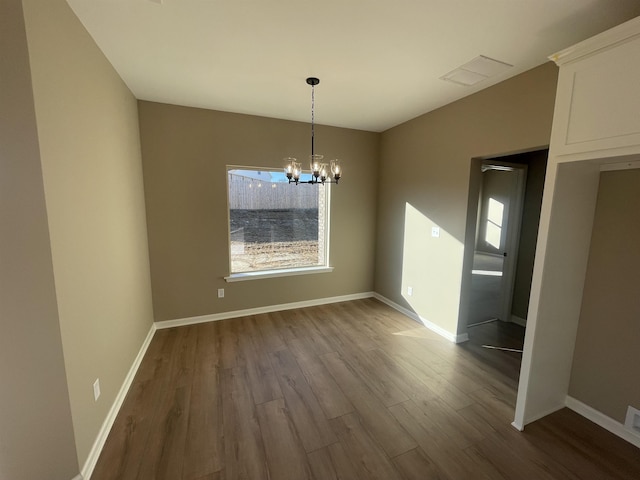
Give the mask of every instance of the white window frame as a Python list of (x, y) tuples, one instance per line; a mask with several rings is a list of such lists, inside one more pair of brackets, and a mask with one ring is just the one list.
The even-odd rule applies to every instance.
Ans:
[[(323, 213), (319, 207), (318, 218), (323, 214), (325, 219), (324, 238), (324, 265), (315, 265), (275, 269), (258, 270), (246, 272), (231, 273), (223, 279), (227, 282), (233, 282), (290, 276), (324, 273), (330, 273), (335, 269), (329, 265), (330, 253), (330, 224), (331, 184), (327, 183), (324, 185), (313, 185), (301, 184), (297, 185), (282, 183), (287, 188), (326, 188), (324, 211)], [(241, 169), (255, 171), (276, 172), (280, 173), (282, 169), (271, 167), (241, 166), (235, 165), (227, 165), (226, 170), (227, 225), (229, 264), (229, 272), (232, 272), (231, 241), (231, 226), (229, 192), (229, 171)], [(310, 172), (302, 172), (307, 174)]]

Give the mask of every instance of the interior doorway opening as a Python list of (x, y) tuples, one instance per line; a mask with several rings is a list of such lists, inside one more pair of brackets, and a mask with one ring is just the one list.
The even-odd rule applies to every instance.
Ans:
[(548, 151), (544, 149), (525, 153), (491, 158), (472, 160), (470, 181), (463, 281), (460, 311), (460, 332), (467, 332), (470, 341), (463, 347), (472, 350), (478, 359), (504, 374), (517, 385), (520, 368), (541, 206)]

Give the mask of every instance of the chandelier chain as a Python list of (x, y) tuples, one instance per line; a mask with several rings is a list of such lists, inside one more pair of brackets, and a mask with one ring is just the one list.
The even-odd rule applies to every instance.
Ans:
[(311, 106), (311, 153), (313, 159), (314, 151), (314, 136), (315, 132), (314, 123), (315, 98), (315, 85), (312, 85), (312, 94), (311, 99), (312, 97)]

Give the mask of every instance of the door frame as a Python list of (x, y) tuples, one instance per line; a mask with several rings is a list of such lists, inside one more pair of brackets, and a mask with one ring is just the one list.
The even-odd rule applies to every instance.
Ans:
[(516, 228), (509, 227), (507, 243), (510, 253), (506, 256), (511, 259), (507, 262), (509, 270), (501, 283), (503, 288), (507, 288), (507, 295), (502, 293), (501, 311), (504, 321), (511, 321), (511, 312), (515, 282), (515, 276), (524, 202), (524, 196), (526, 188), (526, 177), (527, 165), (500, 160), (501, 157), (483, 158), (476, 157), (471, 160), (470, 171), (469, 191), (464, 249), (463, 268), (458, 326), (458, 334), (466, 335), (469, 321), (473, 263), (478, 229), (480, 220), (479, 201), (482, 179), (482, 165), (499, 165), (512, 168), (517, 172), (521, 173), (518, 178), (515, 203), (514, 207), (509, 209), (509, 214), (514, 216), (517, 212), (517, 221), (509, 218), (508, 222)]

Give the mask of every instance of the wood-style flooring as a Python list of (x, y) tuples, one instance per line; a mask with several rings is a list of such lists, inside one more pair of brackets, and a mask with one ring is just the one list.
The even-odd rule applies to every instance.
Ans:
[(98, 461), (91, 480), (123, 479), (220, 480), (290, 480), (536, 479), (640, 479), (640, 451), (565, 408), (529, 426), (521, 433), (510, 426), (514, 413), (517, 379), (511, 367), (501, 370), (477, 355), (473, 346), (456, 346), (376, 300), (371, 299), (265, 314), (157, 331), (150, 345)]
[(514, 350), (523, 350), (525, 330), (522, 326), (513, 323), (508, 323), (496, 320), (474, 326), (468, 328), (469, 342), (460, 343), (459, 347), (468, 351), (469, 355), (487, 370), (495, 372), (513, 380), (514, 389), (517, 389), (517, 381), (519, 376), (522, 354), (507, 350), (485, 348), (485, 346), (497, 347)]

